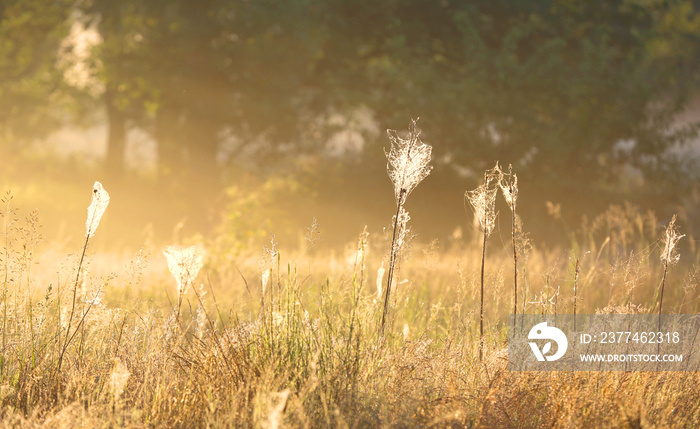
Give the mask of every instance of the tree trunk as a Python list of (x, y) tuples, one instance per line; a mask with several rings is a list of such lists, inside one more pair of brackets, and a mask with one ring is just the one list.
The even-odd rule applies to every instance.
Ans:
[(107, 113), (108, 127), (106, 162), (106, 169), (108, 173), (114, 176), (119, 177), (123, 176), (125, 167), (126, 135), (126, 114), (119, 108), (117, 104), (115, 91), (108, 87), (104, 95)]
[(182, 171), (182, 153), (181, 128), (179, 117), (179, 109), (171, 103), (166, 101), (162, 103), (156, 114), (155, 123), (155, 137), (157, 144), (158, 168), (158, 178), (160, 181), (171, 180), (181, 175)]

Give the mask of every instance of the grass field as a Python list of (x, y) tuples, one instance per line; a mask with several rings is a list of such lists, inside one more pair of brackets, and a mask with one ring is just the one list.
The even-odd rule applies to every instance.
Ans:
[[(299, 233), (305, 237), (295, 248), (280, 248), (273, 240), (262, 248), (232, 247), (223, 235), (188, 240), (204, 256), (202, 269), (190, 258), (173, 279), (161, 248), (147, 243), (141, 248), (93, 252), (101, 232), (93, 229), (85, 251), (43, 239), (38, 215), (17, 210), (22, 202), (4, 198), (2, 210), (0, 267), (2, 335), (0, 347), (0, 397), (2, 426), (89, 427), (687, 427), (700, 427), (700, 375), (694, 372), (523, 373), (507, 371), (506, 319), (513, 306), (513, 264), (509, 226), (489, 239), (484, 266), (484, 359), (479, 359), (479, 310), (483, 237), (466, 227), (444, 242), (415, 239), (402, 249), (397, 261), (385, 335), (380, 332), (392, 233), (358, 231), (358, 239), (341, 249), (323, 248), (316, 224)], [(691, 236), (680, 241), (681, 262), (667, 267), (662, 261), (665, 223), (631, 206), (621, 204), (569, 232), (570, 245), (554, 248), (523, 246), (519, 261), (518, 309), (527, 313), (571, 313), (576, 282), (578, 313), (652, 313), (658, 311), (659, 291), (666, 267), (663, 313), (698, 313), (699, 254)], [(552, 207), (552, 224), (557, 225), (556, 207)]]

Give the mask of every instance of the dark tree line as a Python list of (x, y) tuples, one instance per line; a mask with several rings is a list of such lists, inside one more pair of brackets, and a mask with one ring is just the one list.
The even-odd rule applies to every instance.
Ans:
[(0, 5), (0, 142), (7, 153), (15, 149), (9, 143), (21, 137), (29, 138), (40, 137), (39, 129), (52, 127), (58, 125), (58, 120), (52, 111), (49, 99), (54, 103), (60, 103), (56, 96), (65, 90), (60, 74), (55, 73), (55, 65), (58, 59), (60, 41), (67, 34), (70, 2), (61, 0), (48, 3), (38, 0), (17, 1), (13, 0), (1, 0)]
[[(235, 136), (236, 151), (253, 150), (261, 163), (273, 163), (292, 149), (295, 153), (316, 151), (329, 131), (324, 125), (330, 116), (347, 114), (364, 105), (383, 128), (395, 128), (420, 115), (426, 137), (454, 162), (479, 172), (496, 159), (516, 165), (523, 179), (574, 187), (590, 178), (608, 179), (623, 163), (660, 168), (647, 160), (694, 133), (693, 129), (670, 131), (670, 125), (700, 80), (700, 31), (697, 23), (700, 10), (695, 2), (679, 0), (615, 0), (583, 2), (574, 0), (485, 0), (481, 1), (377, 0), (208, 0), (136, 1), (93, 0), (53, 2), (2, 0), (0, 35), (0, 127), (4, 144), (30, 128), (29, 123), (53, 118), (46, 101), (64, 97), (85, 106), (87, 98), (61, 82), (61, 69), (54, 67), (61, 42), (72, 20), (95, 25), (103, 40), (91, 52), (91, 68), (103, 87), (99, 100), (106, 108), (109, 125), (108, 165), (116, 174), (124, 170), (125, 133), (130, 126), (146, 129), (158, 144), (159, 176), (169, 178), (204, 174), (217, 177), (217, 153), (225, 136)], [(621, 155), (614, 150), (620, 140), (636, 140), (631, 152)], [(369, 145), (385, 145), (383, 135)]]

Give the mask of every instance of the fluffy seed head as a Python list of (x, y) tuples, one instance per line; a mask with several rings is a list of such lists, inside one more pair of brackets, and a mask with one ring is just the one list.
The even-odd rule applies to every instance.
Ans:
[(203, 265), (203, 252), (195, 246), (188, 247), (176, 246), (169, 246), (162, 250), (167, 260), (169, 270), (177, 282), (178, 288), (178, 295), (181, 296), (187, 287), (193, 282)]
[(487, 236), (491, 234), (495, 226), (496, 213), (495, 208), (495, 201), (497, 193), (497, 185), (500, 181), (501, 174), (498, 165), (493, 169), (485, 171), (485, 178), (484, 183), (474, 190), (466, 192), (465, 197), (469, 202), (473, 209), (475, 216), (479, 223), (480, 228)]
[(109, 195), (105, 190), (100, 182), (96, 181), (93, 186), (92, 201), (87, 210), (88, 211), (86, 225), (86, 236), (89, 238), (93, 236), (98, 225), (109, 203), (110, 199)]
[(409, 129), (409, 134), (407, 139), (401, 138), (395, 130), (386, 130), (391, 141), (391, 147), (389, 152), (384, 151), (388, 160), (387, 168), (388, 174), (394, 187), (396, 201), (398, 205), (402, 205), (408, 195), (432, 170), (432, 166), (429, 165), (431, 158), (432, 147), (422, 142), (419, 137), (420, 131), (416, 125), (416, 120), (412, 120)]
[(518, 186), (517, 175), (512, 172), (512, 166), (509, 165), (508, 172), (509, 173), (505, 173), (500, 170), (497, 163), (496, 168), (500, 171), (499, 177), (498, 184), (507, 203), (512, 211), (515, 210), (518, 194)]
[(668, 266), (677, 263), (681, 256), (675, 251), (675, 247), (680, 238), (686, 236), (678, 233), (676, 223), (676, 215), (674, 214), (665, 231), (664, 240), (664, 249), (661, 254), (661, 261)]

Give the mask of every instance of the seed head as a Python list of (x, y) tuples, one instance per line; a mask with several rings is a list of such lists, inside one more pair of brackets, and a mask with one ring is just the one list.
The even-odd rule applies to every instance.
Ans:
[(408, 195), (432, 170), (432, 166), (429, 165), (431, 158), (432, 147), (422, 142), (419, 137), (420, 131), (416, 125), (416, 120), (412, 120), (409, 129), (409, 134), (407, 139), (401, 138), (395, 130), (386, 130), (391, 142), (391, 147), (389, 152), (385, 152), (388, 161), (387, 170), (394, 187), (396, 201), (398, 205), (402, 205)]
[(668, 266), (677, 263), (681, 256), (675, 251), (675, 247), (680, 238), (686, 236), (678, 233), (677, 228), (675, 224), (677, 216), (674, 214), (665, 231), (664, 242), (664, 249), (661, 254), (661, 261)]
[[(518, 188), (517, 175), (512, 172), (512, 166), (509, 165), (508, 173), (500, 172), (498, 183), (504, 197), (512, 212), (515, 210), (518, 194)], [(496, 167), (498, 169), (498, 163)]]
[(176, 246), (169, 246), (162, 250), (167, 260), (169, 270), (177, 282), (178, 288), (178, 296), (182, 296), (186, 288), (193, 282), (203, 265), (203, 252), (195, 246), (188, 247)]
[(88, 208), (88, 212), (86, 224), (86, 237), (89, 238), (93, 236), (98, 225), (109, 203), (110, 199), (109, 194), (104, 189), (100, 182), (96, 181), (93, 186), (92, 201)]
[(495, 208), (495, 201), (497, 193), (497, 185), (500, 181), (501, 173), (498, 164), (494, 168), (485, 172), (485, 178), (484, 183), (474, 190), (466, 192), (465, 197), (469, 202), (473, 209), (475, 216), (479, 223), (481, 231), (485, 233), (487, 236), (491, 234), (495, 226), (496, 213)]

